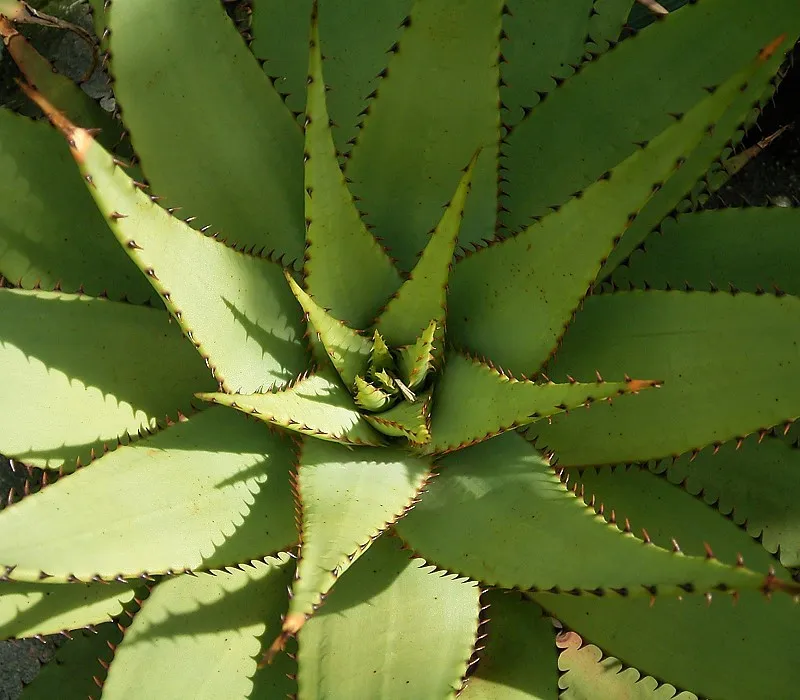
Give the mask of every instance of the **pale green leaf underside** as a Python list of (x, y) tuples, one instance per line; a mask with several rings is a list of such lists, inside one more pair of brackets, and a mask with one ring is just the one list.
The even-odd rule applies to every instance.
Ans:
[[(439, 566), (493, 585), (531, 589), (593, 589), (627, 588), (631, 596), (651, 594), (644, 586), (656, 586), (660, 594), (681, 595), (679, 585), (690, 583), (701, 592), (723, 584), (732, 589), (754, 589), (763, 584), (766, 571), (760, 575), (746, 569), (725, 566), (716, 561), (673, 553), (652, 544), (647, 544), (609, 524), (566, 489), (543, 459), (518, 435), (510, 433), (443, 458), (439, 476), (431, 482), (422, 501), (396, 525), (397, 532), (417, 553)], [(498, 547), (497, 543), (513, 539), (514, 546)]]
[(164, 311), (75, 295), (2, 289), (0, 293), (0, 381), (7, 396), (18, 399), (0, 402), (0, 453), (37, 466), (73, 469), (76, 458), (88, 463), (93, 450), (101, 455), (104, 444), (115, 445), (119, 437), (153, 426), (180, 411), (189, 412), (194, 391), (215, 385), (208, 371)]
[(718, 121), (738, 95), (740, 87), (761, 67), (762, 60), (756, 59), (651, 141), (610, 171), (609, 177), (598, 180), (554, 212), (514, 237), (495, 244), (461, 260), (453, 270), (448, 331), (459, 345), (489, 358), (512, 372), (525, 374), (537, 371), (553, 353), (566, 327), (618, 238), (630, 224), (631, 220), (652, 196), (654, 187), (668, 180), (676, 170), (679, 159), (685, 157), (703, 141), (708, 127)]
[(651, 608), (647, 599), (559, 595), (540, 593), (533, 596), (535, 600), (586, 639), (641, 671), (688, 689), (703, 697), (748, 700), (755, 698), (794, 698), (800, 679), (800, 667), (797, 663), (795, 642), (800, 616), (800, 607), (789, 596), (774, 596), (768, 602), (760, 592), (744, 591), (735, 604), (727, 594), (715, 594), (709, 606), (702, 595), (684, 595), (682, 599), (658, 598)]
[(133, 599), (134, 591), (130, 586), (123, 584), (78, 583), (61, 585), (46, 583), (24, 583), (13, 581), (3, 581), (0, 585), (0, 638), (5, 639), (54, 634), (64, 630), (71, 630), (103, 622), (122, 612), (122, 604)]
[(235, 394), (211, 393), (197, 394), (200, 399), (237, 409), (258, 419), (302, 434), (328, 441), (339, 442), (350, 445), (379, 445), (383, 440), (369, 425), (357, 409), (353, 399), (340, 383), (332, 370), (328, 369), (299, 379), (286, 389), (269, 393), (253, 394)]
[(210, 409), (149, 438), (119, 449), (0, 512), (0, 526), (4, 534), (0, 547), (0, 565), (13, 566), (12, 579), (38, 582), (41, 571), (62, 582), (71, 575), (87, 581), (97, 574), (107, 580), (119, 575), (133, 577), (143, 572), (158, 573), (170, 570), (202, 569), (249, 561), (294, 545), (296, 535), (288, 473), (295, 456), (290, 442), (256, 422), (223, 408)]
[(329, 122), (318, 26), (315, 18), (311, 35), (305, 126), (305, 150), (304, 159), (306, 242), (304, 270), (306, 287), (317, 303), (328, 309), (338, 318), (356, 328), (363, 328), (370, 324), (377, 312), (400, 286), (401, 280), (391, 260), (365, 226), (340, 169)]
[(35, 122), (4, 109), (0, 113), (0, 196), (4, 204), (0, 211), (0, 275), (25, 288), (38, 284), (45, 289), (52, 289), (58, 282), (65, 292), (75, 292), (82, 284), (86, 293), (95, 296), (105, 292), (113, 299), (127, 298), (132, 302), (157, 301), (157, 296), (109, 233), (107, 225), (87, 192), (63, 139), (45, 123)]
[(376, 320), (376, 327), (388, 344), (393, 347), (408, 345), (417, 341), (432, 321), (437, 324), (437, 355), (441, 358), (447, 303), (447, 286), (453, 262), (453, 256), (478, 156), (476, 153), (463, 173), (452, 197), (409, 276)]
[(680, 290), (686, 284), (697, 289), (708, 290), (711, 283), (724, 290), (730, 285), (745, 292), (755, 292), (759, 286), (771, 293), (773, 284), (786, 293), (800, 294), (796, 269), (797, 233), (800, 228), (800, 210), (789, 208), (754, 208), (715, 210), (683, 215), (676, 220), (668, 219), (662, 225), (660, 231), (650, 234), (645, 242), (645, 252), (637, 250), (630, 257), (629, 266), (618, 267), (611, 278), (624, 289), (629, 282), (640, 288), (646, 284), (661, 290), (668, 284)]
[(280, 559), (254, 563), (252, 567), (200, 574), (196, 577), (182, 576), (158, 584), (129, 628), (117, 652), (103, 690), (105, 700), (127, 700), (132, 697), (185, 698), (189, 684), (191, 697), (204, 700), (284, 697), (293, 690), (293, 683), (285, 675), (295, 669), (288, 657), (282, 656), (272, 665), (257, 670), (257, 660), (264, 639), (277, 631), (285, 603), (286, 587), (290, 580), (289, 558), (285, 556)]
[(651, 291), (622, 293), (590, 297), (568, 333), (552, 367), (547, 371), (556, 381), (567, 373), (579, 375), (597, 369), (603, 374), (625, 371), (640, 377), (656, 372), (665, 385), (656, 392), (644, 392), (638, 397), (621, 397), (611, 406), (596, 406), (588, 416), (581, 413), (532, 426), (526, 434), (556, 451), (561, 466), (614, 464), (669, 457), (741, 436), (800, 416), (800, 377), (798, 356), (800, 299), (789, 297)]
[(166, 197), (170, 206), (183, 206), (183, 216), (197, 216), (199, 225), (210, 225), (241, 246), (254, 246), (285, 255), (286, 261), (301, 261), (303, 246), (302, 133), (218, 2), (190, 0), (116, 0), (107, 12), (114, 90), (146, 174), (157, 193)]
[(241, 253), (191, 228), (150, 201), (112, 161), (112, 157), (82, 130), (75, 134), (76, 146), (73, 153), (83, 172), (91, 177), (90, 190), (114, 234), (157, 291), (184, 331), (207, 361), (225, 390), (251, 392), (261, 387), (284, 384), (306, 368), (307, 359), (299, 341), (302, 336), (302, 314), (285, 283), (282, 268), (269, 260)]
[(410, 560), (394, 538), (381, 537), (337, 585), (336, 592), (302, 630), (299, 635), (298, 676), (299, 697), (309, 700), (321, 699), (378, 698), (385, 700), (406, 700), (410, 698), (452, 698), (458, 689), (474, 644), (478, 622), (479, 590), (475, 583), (461, 581), (433, 572), (420, 559)]
[(453, 352), (448, 355), (444, 369), (437, 383), (431, 429), (432, 439), (425, 449), (431, 452), (448, 452), (479, 442), (497, 434), (523, 426), (558, 413), (591, 405), (595, 401), (600, 401), (649, 387), (652, 383), (635, 381), (625, 382), (565, 383), (559, 384), (519, 380), (475, 359)]
[(365, 374), (372, 347), (371, 341), (333, 316), (295, 282), (287, 272), (286, 277), (289, 287), (306, 314), (309, 334), (323, 346), (317, 350), (325, 352), (347, 388), (353, 388), (356, 376)]
[(618, 700), (623, 697), (627, 700), (697, 700), (697, 696), (688, 692), (678, 692), (675, 687), (667, 684), (661, 684), (651, 676), (644, 676), (634, 668), (624, 668), (616, 658), (603, 656), (602, 651), (594, 645), (581, 646), (582, 640), (576, 633), (566, 632), (559, 639), (559, 646), (563, 649), (558, 658), (558, 669), (563, 673), (558, 681), (558, 687), (563, 691), (559, 696), (561, 700)]
[(400, 36), (396, 53), (390, 55), (387, 66), (388, 74), (378, 85), (377, 99), (371, 103), (345, 173), (353, 180), (352, 191), (364, 200), (359, 205), (375, 228), (375, 235), (383, 237), (402, 270), (410, 271), (441, 215), (441, 208), (451, 196), (457, 175), (478, 148), (484, 148), (476, 167), (472, 193), (461, 229), (461, 242), (479, 241), (492, 235), (495, 220), (497, 143), (499, 139), (498, 82), (498, 52), (503, 0), (469, 0), (455, 4), (449, 0), (416, 1), (410, 13), (410, 24)]
[(373, 540), (408, 509), (430, 475), (431, 464), (399, 450), (366, 448), (355, 451), (339, 446), (312, 440), (306, 442), (302, 450), (297, 476), (301, 521), (302, 542), (296, 576), (293, 584), (289, 615), (310, 616), (340, 576), (350, 577), (349, 568), (371, 544)]
[(479, 661), (473, 674), (468, 677), (466, 686), (459, 696), (460, 700), (554, 700), (558, 697), (557, 688), (556, 657), (554, 640), (555, 632), (551, 621), (543, 615), (541, 608), (515, 593), (493, 590), (484, 594), (480, 602), (489, 605), (487, 615), (489, 622), (480, 632), (489, 634), (487, 638), (478, 643), (486, 648), (479, 652)]

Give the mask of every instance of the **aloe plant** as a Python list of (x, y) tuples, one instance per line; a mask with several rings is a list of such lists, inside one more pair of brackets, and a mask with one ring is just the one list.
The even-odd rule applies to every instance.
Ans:
[(26, 79), (25, 90), (55, 127), (0, 110), (0, 382), (0, 450), (36, 477), (0, 511), (0, 629), (5, 638), (61, 634), (70, 638), (25, 694), (44, 697), (461, 698), (669, 698), (680, 688), (714, 698), (791, 697), (800, 679), (792, 650), (798, 618), (797, 453), (792, 426), (800, 411), (795, 236), (795, 210), (690, 211), (724, 171), (718, 168), (769, 93), (783, 56), (800, 34), (800, 8), (791, 0), (756, 6), (748, 0), (692, 2), (631, 38), (617, 42), (633, 1), (368, 0), (256, 0), (249, 47), (215, 0), (97, 0), (95, 16), (123, 120), (108, 116), (34, 52), (10, 22), (0, 17), (0, 31)]

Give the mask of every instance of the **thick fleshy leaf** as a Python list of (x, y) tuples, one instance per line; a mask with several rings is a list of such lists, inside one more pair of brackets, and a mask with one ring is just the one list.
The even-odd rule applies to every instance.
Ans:
[(353, 388), (356, 375), (363, 375), (366, 370), (368, 361), (372, 351), (373, 343), (357, 331), (331, 315), (294, 281), (287, 272), (286, 279), (291, 290), (305, 312), (309, 326), (309, 334), (316, 335), (318, 352), (325, 352), (347, 388)]
[(643, 250), (637, 250), (631, 255), (628, 266), (617, 267), (611, 279), (623, 288), (630, 283), (640, 289), (646, 284), (656, 289), (681, 288), (685, 285), (698, 289), (708, 289), (712, 284), (723, 290), (730, 285), (743, 291), (756, 292), (759, 287), (772, 292), (773, 285), (783, 291), (794, 294), (800, 293), (794, 255), (797, 249), (797, 232), (800, 227), (800, 209), (774, 207), (716, 210), (682, 215), (676, 220), (669, 219), (646, 239)]
[(422, 560), (409, 560), (394, 538), (381, 537), (337, 585), (335, 594), (303, 628), (299, 636), (298, 671), (299, 697), (308, 700), (323, 698), (334, 700), (359, 697), (397, 700), (452, 697), (459, 687), (475, 642), (478, 625), (479, 590), (475, 583), (461, 581), (431, 570)]
[[(767, 12), (749, 0), (703, 0), (671, 15), (588, 64), (549, 95), (514, 130), (504, 146), (506, 173), (501, 221), (510, 231), (519, 231), (530, 222), (530, 217), (546, 215), (549, 207), (561, 205), (575, 192), (580, 191), (636, 151), (636, 144), (652, 140), (673, 122), (669, 114), (682, 114), (706, 96), (705, 88), (717, 86), (749, 60), (758, 50), (784, 32), (790, 33), (783, 49), (790, 49), (800, 31), (800, 10), (794, 0), (776, 0)], [(717, 151), (706, 154), (708, 166), (740, 124), (741, 120), (728, 123)], [(752, 83), (765, 89), (768, 72)], [(760, 97), (760, 90), (750, 95), (750, 105)], [(711, 32), (711, 28), (725, 26), (725, 32)], [(685, 192), (695, 183), (685, 183)], [(704, 167), (694, 178), (703, 176)]]
[(441, 342), (437, 349), (435, 342), (438, 327), (436, 321), (431, 321), (427, 328), (421, 334), (415, 343), (398, 349), (398, 368), (403, 382), (407, 385), (409, 389), (414, 390), (423, 385), (428, 376), (434, 371), (435, 360), (434, 356), (442, 357)]
[(0, 0), (0, 13), (13, 20), (21, 18), (24, 15), (25, 9), (19, 0)]
[(627, 380), (620, 382), (570, 383), (558, 384), (521, 380), (476, 359), (457, 353), (449, 353), (441, 376), (437, 383), (436, 402), (431, 428), (432, 439), (426, 450), (433, 452), (449, 452), (480, 442), (500, 433), (512, 430), (550, 416), (629, 393), (636, 393), (643, 389), (660, 386), (657, 381)]
[[(363, 200), (361, 205), (378, 236), (384, 238), (402, 270), (410, 270), (441, 215), (441, 206), (451, 197), (458, 172), (478, 148), (484, 148), (475, 167), (473, 190), (461, 227), (460, 243), (485, 240), (493, 235), (496, 204), (497, 159), (500, 123), (498, 107), (499, 58), (502, 0), (469, 0), (456, 4), (446, 0), (433, 0), (415, 3), (400, 40), (393, 48), (386, 75), (377, 88), (377, 99), (371, 103), (345, 173), (353, 180), (352, 191)], [(458, 119), (459, 114), (469, 114), (469, 119)]]
[(356, 451), (318, 441), (306, 441), (302, 450), (296, 478), (297, 499), (301, 510), (301, 546), (289, 610), (283, 624), (284, 635), (295, 634), (318, 608), (339, 578), (352, 576), (349, 569), (385, 529), (405, 513), (426, 483), (431, 471), (431, 464), (399, 450), (366, 448)]
[(201, 399), (236, 409), (264, 421), (298, 433), (325, 440), (352, 445), (380, 445), (382, 440), (359, 413), (351, 396), (338, 380), (333, 370), (323, 370), (318, 373), (301, 377), (288, 387), (268, 393), (244, 394), (206, 393), (197, 395)]
[(681, 599), (658, 598), (652, 607), (646, 599), (623, 598), (615, 595), (602, 597), (558, 595), (546, 593), (534, 594), (534, 599), (587, 640), (645, 673), (668, 680), (678, 687), (693, 691), (702, 697), (747, 700), (755, 698), (794, 698), (800, 679), (800, 667), (797, 663), (795, 640), (800, 617), (800, 606), (787, 596), (777, 596), (768, 601), (759, 592), (743, 592), (734, 602), (729, 595), (715, 595), (710, 605), (699, 595), (686, 595)]
[(588, 415), (574, 414), (563, 420), (557, 416), (550, 425), (539, 423), (528, 428), (527, 435), (556, 452), (561, 466), (615, 464), (670, 457), (754, 432), (800, 416), (800, 378), (798, 353), (800, 300), (794, 297), (757, 296), (748, 294), (664, 292), (625, 292), (590, 297), (568, 333), (549, 374), (556, 380), (566, 373), (585, 373), (598, 368), (601, 373), (626, 371), (637, 376), (650, 376), (655, 371), (665, 384), (658, 392), (646, 392), (635, 398), (622, 397), (611, 406), (599, 406)]
[(307, 361), (300, 339), (302, 335), (301, 314), (285, 283), (282, 268), (270, 260), (235, 250), (191, 228), (152, 202), (113, 161), (112, 157), (84, 130), (75, 127), (33, 95), (68, 139), (73, 154), (101, 211), (108, 219), (109, 227), (134, 261), (147, 276), (187, 336), (194, 344), (226, 391), (256, 391), (258, 387), (283, 385), (306, 368)]
[(306, 247), (304, 269), (306, 287), (317, 303), (328, 309), (338, 318), (357, 328), (366, 328), (386, 301), (400, 286), (401, 279), (391, 260), (366, 227), (352, 197), (338, 163), (326, 101), (326, 87), (323, 75), (318, 23), (315, 12), (311, 35), (305, 129), (305, 152), (304, 156), (305, 188)]
[(389, 403), (391, 399), (391, 395), (381, 386), (377, 386), (365, 380), (360, 376), (356, 376), (355, 381), (356, 392), (353, 398), (357, 406), (366, 410), (374, 412), (379, 411), (386, 407)]
[[(519, 435), (510, 433), (446, 457), (440, 463), (440, 473), (428, 488), (424, 498), (396, 527), (398, 534), (420, 555), (442, 567), (493, 585), (531, 589), (592, 590), (627, 589), (631, 596), (660, 594), (681, 595), (686, 584), (701, 592), (724, 586), (730, 590), (785, 586), (781, 582), (741, 567), (725, 566), (715, 559), (689, 556), (648, 544), (606, 522), (564, 486), (548, 464)], [(498, 548), (498, 542), (511, 542), (515, 544)]]
[(156, 587), (128, 629), (116, 655), (103, 689), (103, 698), (108, 700), (127, 699), (133, 696), (173, 698), (186, 696), (189, 683), (191, 696), (200, 700), (260, 698), (277, 698), (293, 692), (293, 682), (287, 678), (294, 665), (287, 656), (281, 656), (274, 665), (257, 670), (257, 657), (264, 640), (277, 631), (285, 601), (286, 587), (291, 578), (286, 555), (280, 559), (254, 563), (251, 568), (200, 574), (196, 577), (180, 576), (162, 583)]
[(302, 133), (218, 2), (190, 0), (115, 0), (107, 13), (115, 94), (123, 109), (134, 147), (154, 190), (202, 224), (212, 225), (237, 245), (267, 249), (292, 261), (302, 261), (303, 234)]
[(414, 397), (413, 401), (406, 400), (400, 401), (390, 408), (377, 415), (365, 415), (366, 420), (379, 431), (387, 435), (397, 437), (404, 437), (416, 446), (426, 445), (430, 440), (430, 433), (432, 392), (428, 391)]
[(370, 352), (369, 365), (370, 372), (374, 374), (388, 370), (394, 370), (395, 362), (390, 350), (386, 342), (378, 330), (374, 330), (373, 337), (373, 344)]
[(68, 294), (0, 289), (0, 381), (6, 396), (19, 399), (0, 402), (0, 452), (36, 466), (73, 469), (77, 458), (85, 463), (106, 444), (116, 444), (117, 438), (154, 427), (167, 416), (175, 417), (177, 411), (189, 412), (194, 391), (214, 386), (207, 369), (163, 311), (122, 303)]
[(524, 374), (537, 371), (554, 352), (564, 331), (616, 242), (650, 198), (680, 167), (682, 160), (705, 139), (708, 130), (722, 117), (739, 94), (741, 86), (759, 72), (767, 56), (775, 52), (777, 46), (773, 45), (660, 134), (559, 209), (514, 237), (506, 239), (461, 260), (452, 273), (448, 332), (460, 346), (490, 358), (510, 371)]
[(23, 581), (39, 581), (42, 573), (54, 580), (103, 578), (134, 577), (145, 571), (151, 573), (211, 568), (249, 561), (291, 546), (296, 539), (288, 471), (296, 458), (290, 441), (233, 411), (217, 408), (208, 410), (151, 437), (120, 448), (88, 466), (27, 497), (0, 512), (0, 526), (4, 534), (0, 547), (0, 565), (12, 566), (11, 579)]
[(132, 600), (135, 590), (126, 584), (80, 583), (62, 585), (45, 583), (24, 583), (13, 581), (1, 581), (0, 586), (0, 638), (5, 639), (54, 634), (64, 630), (71, 630), (107, 621), (111, 617), (118, 615), (123, 611), (123, 603)]
[(516, 593), (495, 590), (484, 594), (482, 602), (488, 605), (488, 626), (480, 631), (489, 635), (479, 643), (486, 646), (479, 653), (479, 661), (459, 696), (460, 700), (554, 700), (558, 697), (556, 666), (555, 632), (552, 624), (537, 605), (532, 605)]
[(477, 158), (477, 153), (463, 173), (455, 192), (408, 278), (389, 302), (376, 321), (376, 327), (388, 344), (395, 347), (413, 344), (421, 336), (432, 321), (437, 324), (436, 358), (440, 360), (443, 347), (447, 301), (447, 287), (452, 267), (454, 250), (470, 189)]
[(583, 645), (580, 636), (573, 632), (566, 632), (559, 636), (558, 645), (563, 650), (558, 657), (558, 669), (564, 674), (559, 678), (558, 687), (563, 690), (559, 697), (563, 700), (618, 700), (623, 697), (627, 700), (698, 700), (696, 695), (684, 691), (679, 693), (675, 687), (668, 684), (661, 684), (651, 676), (644, 676), (634, 668), (624, 668), (617, 658), (603, 656), (602, 651), (594, 645)]
[(800, 567), (800, 520), (796, 512), (796, 505), (800, 496), (800, 450), (794, 445), (769, 437), (763, 441), (757, 436), (752, 436), (738, 445), (734, 442), (724, 444), (718, 449), (708, 448), (696, 454), (685, 455), (675, 461), (667, 460), (649, 467), (656, 473), (663, 473), (670, 482), (681, 485), (691, 494), (714, 507), (748, 532), (750, 536), (759, 538), (766, 550), (779, 554), (781, 562), (788, 567)]
[(126, 297), (132, 302), (158, 301), (157, 295), (110, 234), (105, 221), (87, 192), (63, 139), (46, 124), (33, 121), (4, 109), (0, 111), (0, 194), (4, 205), (0, 211), (0, 274), (25, 288), (40, 287), (51, 290), (58, 284), (63, 291), (74, 292), (82, 286), (87, 294), (97, 296), (105, 291), (112, 300)]

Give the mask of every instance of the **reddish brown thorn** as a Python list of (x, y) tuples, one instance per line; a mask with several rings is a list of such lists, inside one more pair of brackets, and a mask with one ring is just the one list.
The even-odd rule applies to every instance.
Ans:
[(643, 540), (645, 544), (652, 544), (652, 541), (646, 529), (642, 528), (642, 534)]
[(707, 559), (714, 559), (716, 558), (710, 546), (707, 542), (703, 542)]
[(678, 543), (675, 538), (671, 538), (671, 543), (672, 549), (674, 553), (681, 553), (681, 549)]

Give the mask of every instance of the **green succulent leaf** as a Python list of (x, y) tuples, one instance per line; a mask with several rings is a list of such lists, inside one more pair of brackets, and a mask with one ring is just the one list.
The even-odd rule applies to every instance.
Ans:
[[(388, 298), (400, 287), (401, 281), (392, 261), (367, 229), (350, 193), (337, 159), (326, 102), (326, 88), (322, 71), (322, 60), (316, 10), (312, 22), (305, 129), (306, 246), (304, 270), (306, 287), (317, 303), (329, 309), (338, 318), (357, 328), (367, 327)], [(341, 274), (347, 268), (349, 274)]]
[(618, 267), (612, 277), (614, 283), (623, 287), (629, 284), (641, 289), (646, 285), (655, 289), (691, 287), (697, 289), (708, 289), (711, 284), (725, 290), (729, 287), (755, 293), (760, 287), (772, 291), (772, 285), (784, 292), (800, 294), (794, 256), (797, 246), (797, 232), (800, 227), (800, 209), (774, 207), (719, 210), (713, 210), (679, 216), (677, 220), (667, 219), (659, 230), (648, 237), (643, 247), (632, 254), (627, 265)]
[(539, 592), (532, 597), (571, 628), (579, 629), (582, 637), (647, 674), (660, 678), (668, 678), (676, 687), (689, 689), (702, 697), (748, 700), (764, 697), (774, 698), (793, 697), (800, 679), (794, 643), (800, 618), (800, 606), (788, 596), (777, 596), (768, 601), (758, 592), (744, 591), (734, 600), (728, 594), (714, 595), (710, 604), (700, 595), (685, 595), (680, 598), (658, 598), (652, 607), (647, 599), (560, 595)]
[(428, 376), (432, 374), (435, 368), (435, 356), (441, 359), (442, 334), (437, 334), (441, 337), (437, 348), (435, 343), (438, 325), (434, 319), (426, 328), (414, 344), (405, 346), (398, 350), (398, 368), (402, 379), (409, 389), (414, 390), (423, 385)]
[(135, 590), (126, 584), (75, 583), (63, 585), (44, 583), (21, 582), (4, 580), (0, 584), (0, 638), (5, 639), (55, 634), (64, 630), (73, 630), (107, 621), (111, 617), (119, 615), (123, 610), (123, 604), (133, 600)]
[(0, 526), (5, 534), (0, 545), (0, 565), (11, 567), (10, 578), (20, 581), (52, 581), (130, 578), (147, 573), (203, 569), (250, 561), (292, 546), (297, 539), (287, 469), (295, 461), (291, 442), (230, 410), (212, 408), (153, 436), (121, 448), (0, 512)]
[(356, 375), (363, 375), (367, 369), (368, 361), (372, 353), (373, 345), (368, 338), (331, 315), (294, 281), (287, 272), (286, 279), (292, 292), (305, 312), (309, 326), (309, 333), (312, 337), (316, 335), (319, 350), (324, 352), (348, 389), (353, 388)]
[[(424, 499), (395, 527), (399, 535), (420, 555), (442, 567), (492, 585), (527, 589), (594, 590), (626, 589), (630, 596), (682, 595), (685, 585), (702, 592), (724, 587), (728, 590), (771, 588), (795, 590), (772, 577), (737, 566), (725, 566), (717, 560), (671, 552), (641, 540), (607, 523), (564, 486), (549, 464), (518, 435), (510, 433), (441, 459), (439, 476), (429, 485)], [(497, 543), (511, 539), (520, 546), (497, 547)]]
[(303, 211), (302, 132), (241, 39), (219, 3), (193, 0), (116, 0), (107, 12), (115, 95), (125, 112), (125, 122), (132, 134), (132, 142), (152, 186), (173, 206), (183, 207), (184, 216), (195, 216), (199, 225), (212, 225), (238, 246), (262, 248), (289, 261), (302, 261), (303, 235)]
[(716, 443), (721, 443), (800, 416), (800, 376), (797, 351), (800, 333), (796, 320), (800, 311), (798, 298), (723, 293), (636, 291), (590, 297), (567, 335), (549, 374), (556, 379), (566, 372), (581, 374), (597, 368), (603, 373), (625, 371), (641, 376), (658, 370), (665, 383), (655, 398), (647, 392), (633, 399), (622, 397), (611, 406), (598, 406), (591, 416), (575, 414), (566, 423), (556, 416), (550, 426), (543, 422), (530, 426), (527, 436), (557, 452), (560, 466), (584, 466), (637, 462), (675, 456)]
[(623, 382), (606, 382), (602, 380), (589, 384), (572, 381), (563, 384), (545, 383), (517, 379), (511, 375), (479, 360), (452, 351), (448, 356), (436, 390), (436, 409), (433, 413), (431, 429), (431, 442), (425, 448), (431, 452), (450, 452), (485, 440), (496, 435), (571, 409), (590, 406), (593, 402), (606, 400), (628, 393), (636, 393), (643, 389), (660, 386), (657, 380), (627, 380)]
[(85, 130), (74, 127), (59, 114), (48, 110), (48, 115), (67, 137), (74, 157), (87, 181), (88, 187), (114, 235), (150, 281), (186, 335), (196, 346), (224, 390), (250, 392), (264, 385), (273, 386), (284, 384), (306, 368), (307, 359), (298, 341), (302, 336), (301, 314), (284, 281), (282, 269), (270, 260), (235, 250), (181, 222), (152, 202), (114, 162), (112, 157)]
[(479, 644), (486, 646), (479, 651), (478, 662), (459, 696), (460, 700), (557, 700), (556, 654), (553, 625), (538, 606), (523, 598), (518, 593), (493, 590), (482, 595), (482, 602), (488, 605), (488, 625), (480, 631), (488, 636), (484, 639), (479, 638)]
[(316, 441), (307, 441), (302, 450), (296, 478), (297, 501), (300, 507), (301, 548), (288, 613), (283, 624), (284, 635), (295, 635), (322, 603), (339, 578), (351, 576), (350, 568), (383, 532), (410, 508), (430, 476), (431, 464), (426, 460), (415, 458), (400, 450), (363, 449), (354, 452), (345, 448)]
[(332, 370), (322, 370), (316, 373), (302, 376), (288, 387), (266, 393), (243, 394), (208, 393), (198, 394), (201, 399), (236, 409), (271, 424), (302, 434), (328, 441), (338, 442), (349, 445), (379, 445), (383, 442), (358, 411), (350, 394), (345, 390)]
[[(637, 143), (650, 141), (674, 122), (670, 114), (685, 114), (706, 95), (705, 89), (720, 85), (764, 46), (786, 31), (785, 51), (793, 45), (800, 30), (800, 12), (794, 0), (776, 0), (767, 12), (748, 0), (704, 0), (681, 9), (585, 65), (576, 74), (550, 93), (505, 140), (503, 164), (506, 168), (500, 222), (510, 232), (520, 231), (530, 223), (530, 217), (546, 215), (551, 207), (563, 204), (572, 194), (583, 190), (607, 171), (637, 151)], [(525, 47), (529, 60), (522, 59), (523, 65), (536, 65), (534, 52), (541, 42)], [(537, 27), (536, 38), (556, 34), (555, 26), (549, 23), (546, 32)], [(729, 123), (720, 148), (740, 125)], [(766, 88), (766, 77), (761, 74), (751, 82)], [(724, 32), (709, 32), (709, 27), (726, 27)], [(749, 97), (751, 105), (761, 95), (757, 92)], [(709, 165), (718, 152), (707, 155)]]
[(562, 650), (558, 658), (558, 668), (563, 674), (558, 681), (558, 687), (563, 691), (559, 697), (563, 700), (615, 700), (622, 698), (629, 700), (698, 700), (696, 695), (686, 692), (678, 692), (676, 688), (668, 684), (661, 684), (651, 676), (644, 676), (634, 668), (624, 668), (620, 661), (612, 657), (603, 657), (602, 651), (594, 645), (583, 645), (580, 637), (575, 632), (565, 632), (559, 636), (558, 645)]
[(355, 384), (356, 392), (354, 396), (355, 403), (362, 409), (373, 412), (377, 412), (387, 407), (391, 400), (391, 395), (384, 388), (375, 385), (369, 382), (357, 375), (355, 379)]
[(186, 684), (190, 679), (192, 696), (197, 699), (282, 697), (293, 691), (293, 684), (286, 674), (292, 672), (294, 665), (286, 655), (272, 665), (258, 670), (256, 659), (263, 641), (278, 629), (290, 576), (289, 557), (285, 555), (279, 559), (253, 563), (250, 567), (200, 574), (196, 577), (182, 576), (160, 583), (145, 602), (126, 633), (118, 649), (103, 690), (103, 698), (112, 700), (132, 697), (183, 697), (186, 693)]
[[(469, 0), (455, 4), (447, 0), (415, 2), (401, 38), (392, 48), (386, 76), (378, 86), (376, 99), (371, 102), (345, 173), (354, 181), (350, 189), (363, 200), (360, 206), (403, 270), (410, 271), (440, 216), (441, 206), (452, 194), (454, 177), (479, 147), (484, 147), (475, 166), (473, 191), (460, 228), (460, 243), (480, 241), (493, 231), (497, 198), (497, 160), (500, 124), (498, 108), (498, 60), (503, 0)], [(426, 319), (412, 336), (416, 337), (430, 319)]]
[[(76, 462), (88, 462), (107, 445), (116, 445), (118, 438), (155, 428), (167, 417), (191, 410), (192, 395), (200, 387), (212, 388), (213, 382), (206, 368), (163, 311), (111, 301), (61, 293), (0, 289), (0, 382), (7, 397), (19, 397), (24, 400), (0, 402), (1, 453), (41, 467), (74, 469)], [(99, 338), (97, 328), (105, 329)]]
[(393, 370), (395, 366), (394, 359), (386, 342), (378, 330), (375, 329), (373, 335), (373, 343), (370, 354), (369, 365), (369, 369), (371, 373), (376, 374), (385, 370)]
[(726, 112), (746, 82), (758, 73), (769, 52), (765, 52), (699, 103), (652, 140), (560, 208), (514, 237), (506, 239), (461, 260), (452, 275), (449, 333), (459, 345), (486, 356), (513, 372), (526, 373), (536, 372), (550, 356), (615, 243), (653, 194), (680, 166), (683, 159), (702, 142), (707, 132)]
[[(400, 549), (396, 539), (383, 536), (369, 549), (358, 564), (337, 584), (336, 593), (303, 628), (299, 634), (298, 671), (299, 698), (383, 698), (387, 700), (452, 697), (459, 688), (475, 641), (478, 626), (479, 590), (476, 585), (434, 572), (419, 559), (411, 560)], [(395, 644), (397, 639), (405, 640), (402, 645)]]
[(0, 0), (0, 13), (10, 19), (15, 20), (20, 18), (24, 15), (25, 8), (19, 0)]
[(376, 321), (376, 327), (390, 346), (401, 346), (414, 343), (433, 321), (437, 324), (436, 359), (440, 359), (443, 348), (445, 322), (447, 307), (447, 287), (452, 265), (456, 241), (462, 220), (478, 155), (476, 154), (465, 170), (458, 184), (457, 189), (408, 278), (389, 302)]
[[(408, 399), (399, 402), (390, 408), (377, 415), (365, 415), (366, 420), (382, 433), (395, 437), (404, 437), (416, 446), (426, 445), (430, 440), (432, 391), (428, 391), (413, 397), (413, 402)], [(398, 386), (404, 386), (401, 381)]]
[(28, 289), (38, 286), (49, 290), (57, 286), (68, 292), (75, 292), (81, 287), (89, 294), (96, 296), (105, 293), (112, 299), (126, 298), (136, 304), (148, 301), (159, 303), (157, 295), (108, 232), (107, 225), (88, 193), (63, 140), (46, 124), (33, 121), (4, 109), (0, 113), (0, 195), (3, 205), (0, 215), (0, 275)]

